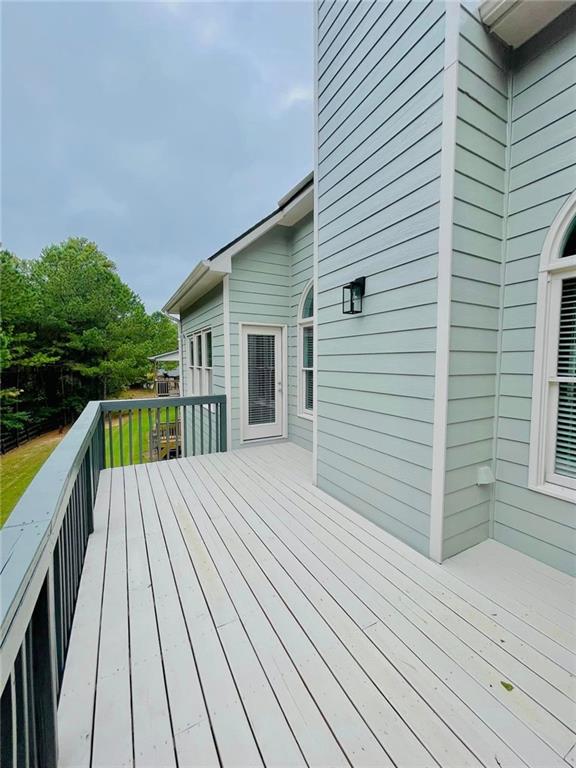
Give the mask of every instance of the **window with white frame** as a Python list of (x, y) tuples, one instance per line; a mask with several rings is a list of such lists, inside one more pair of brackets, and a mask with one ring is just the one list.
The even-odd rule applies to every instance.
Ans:
[(576, 500), (576, 195), (574, 195), (557, 219), (546, 240), (542, 256), (539, 278), (531, 435), (529, 477), (532, 488), (571, 500)]
[(299, 308), (298, 327), (298, 355), (299, 377), (298, 391), (299, 411), (300, 416), (313, 417), (314, 412), (314, 297), (313, 284), (309, 284), (303, 293)]
[(191, 394), (195, 396), (208, 395), (212, 394), (212, 332), (209, 328), (196, 332), (188, 337), (189, 345), (189, 362), (190, 374)]

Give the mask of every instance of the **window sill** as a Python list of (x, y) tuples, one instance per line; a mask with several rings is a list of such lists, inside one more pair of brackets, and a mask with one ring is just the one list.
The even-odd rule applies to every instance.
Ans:
[(576, 490), (550, 483), (545, 483), (541, 485), (535, 485), (531, 484), (528, 486), (530, 490), (540, 493), (569, 502), (574, 503), (576, 502)]

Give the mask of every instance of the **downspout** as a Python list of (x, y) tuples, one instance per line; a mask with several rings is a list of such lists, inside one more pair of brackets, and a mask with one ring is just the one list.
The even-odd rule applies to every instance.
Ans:
[(508, 248), (508, 226), (511, 154), (511, 143), (513, 99), (513, 74), (511, 56), (511, 51), (508, 72), (507, 135), (507, 139), (504, 187), (504, 207), (502, 223), (502, 235), (500, 277), (498, 328), (496, 356), (496, 387), (495, 391), (492, 466), (494, 482), (492, 484), (489, 509), (489, 538), (494, 538), (494, 533), (496, 490), (497, 451), (498, 445), (500, 410), (500, 398), (502, 367), (502, 348), (504, 305), (504, 298), (506, 275), (506, 268)]

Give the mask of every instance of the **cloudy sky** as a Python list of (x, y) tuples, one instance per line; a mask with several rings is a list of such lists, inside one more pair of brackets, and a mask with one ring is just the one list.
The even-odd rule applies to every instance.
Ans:
[(25, 259), (37, 256), (43, 246), (73, 235), (93, 239), (116, 263), (122, 277), (141, 295), (149, 309), (158, 309), (200, 258), (204, 258), (271, 210), (284, 193), (312, 168), (312, 8), (307, 2), (269, 2), (3, 2), (2, 17), (2, 237), (3, 245)]

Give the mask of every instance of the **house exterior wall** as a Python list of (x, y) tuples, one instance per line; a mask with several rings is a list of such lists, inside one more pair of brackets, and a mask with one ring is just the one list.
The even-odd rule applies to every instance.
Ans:
[[(434, 449), (444, 451), (441, 552), (444, 559), (491, 536), (559, 568), (574, 571), (576, 559), (574, 504), (529, 490), (528, 473), (536, 291), (540, 252), (550, 225), (576, 184), (576, 8), (571, 9), (516, 52), (510, 51), (482, 27), (475, 2), (463, 2), (458, 8), (455, 146), (441, 122), (447, 99), (442, 71), (448, 26), (443, 3), (325, 3), (317, 9), (317, 64), (318, 332), (317, 477), (321, 487), (421, 551), (430, 552), (431, 497), (434, 397), (443, 396), (435, 377), (438, 307), (438, 251), (443, 212), (438, 206), (441, 151), (454, 154), (450, 252), (446, 440)], [(340, 306), (342, 284), (362, 275), (367, 277), (364, 313), (355, 317), (343, 316)], [(479, 469), (491, 469), (496, 482), (478, 485)]]
[(290, 243), (290, 326), (288, 332), (288, 434), (290, 440), (311, 451), (312, 447), (312, 420), (305, 417), (299, 416), (299, 397), (298, 392), (299, 368), (298, 315), (300, 302), (304, 291), (312, 279), (313, 275), (313, 259), (314, 241), (313, 215), (310, 214), (292, 228)]
[(576, 8), (572, 8), (517, 52), (512, 63), (510, 83), (512, 105), (507, 234), (503, 283), (500, 386), (497, 413), (496, 478), (493, 529), (494, 538), (563, 570), (576, 572), (576, 524), (574, 504), (528, 489), (528, 468), (537, 280), (541, 250), (549, 228), (563, 204), (576, 187)]
[[(223, 292), (222, 285), (218, 285), (202, 297), (181, 316), (182, 361), (181, 382), (181, 396), (190, 396), (192, 392), (189, 337), (195, 332), (208, 328), (212, 329), (212, 394), (225, 394), (225, 367), (223, 311)], [(202, 447), (208, 448), (210, 441), (216, 440), (216, 419), (215, 414), (207, 405), (202, 412), (196, 407), (193, 422), (191, 413), (187, 414), (186, 425), (185, 425), (188, 450), (191, 454), (194, 447), (198, 453)]]
[(181, 314), (181, 335), (183, 340), (182, 355), (181, 388), (183, 397), (192, 395), (189, 345), (187, 339), (195, 332), (207, 328), (212, 328), (212, 342), (213, 368), (212, 381), (214, 394), (225, 394), (224, 345), (223, 306), (223, 296), (222, 285), (219, 285), (203, 296), (186, 311)]
[[(316, 175), (318, 203), (318, 292), (317, 485), (426, 554), (429, 545), (436, 327), (438, 220), (444, 52), (444, 5), (440, 3), (324, 3), (318, 8), (317, 48), (318, 150)], [(342, 285), (359, 276), (368, 276), (364, 313), (356, 317), (341, 314)]]
[(493, 486), (477, 484), (478, 470), (487, 466), (494, 473), (494, 444), (498, 358), (498, 334), (500, 311), (500, 288), (503, 257), (508, 128), (508, 90), (507, 53), (505, 47), (486, 32), (480, 21), (475, 3), (460, 6), (458, 50), (458, 78), (453, 217), (453, 246), (451, 288), (449, 361), (443, 547), (443, 554), (446, 558), (489, 537)]
[(291, 281), (290, 270), (290, 230), (283, 227), (276, 227), (269, 233), (234, 257), (232, 261), (232, 270), (229, 280), (229, 292), (231, 397), (230, 414), (232, 426), (232, 447), (238, 447), (241, 441), (240, 426), (240, 323), (251, 323), (281, 325), (288, 325), (290, 318)]

